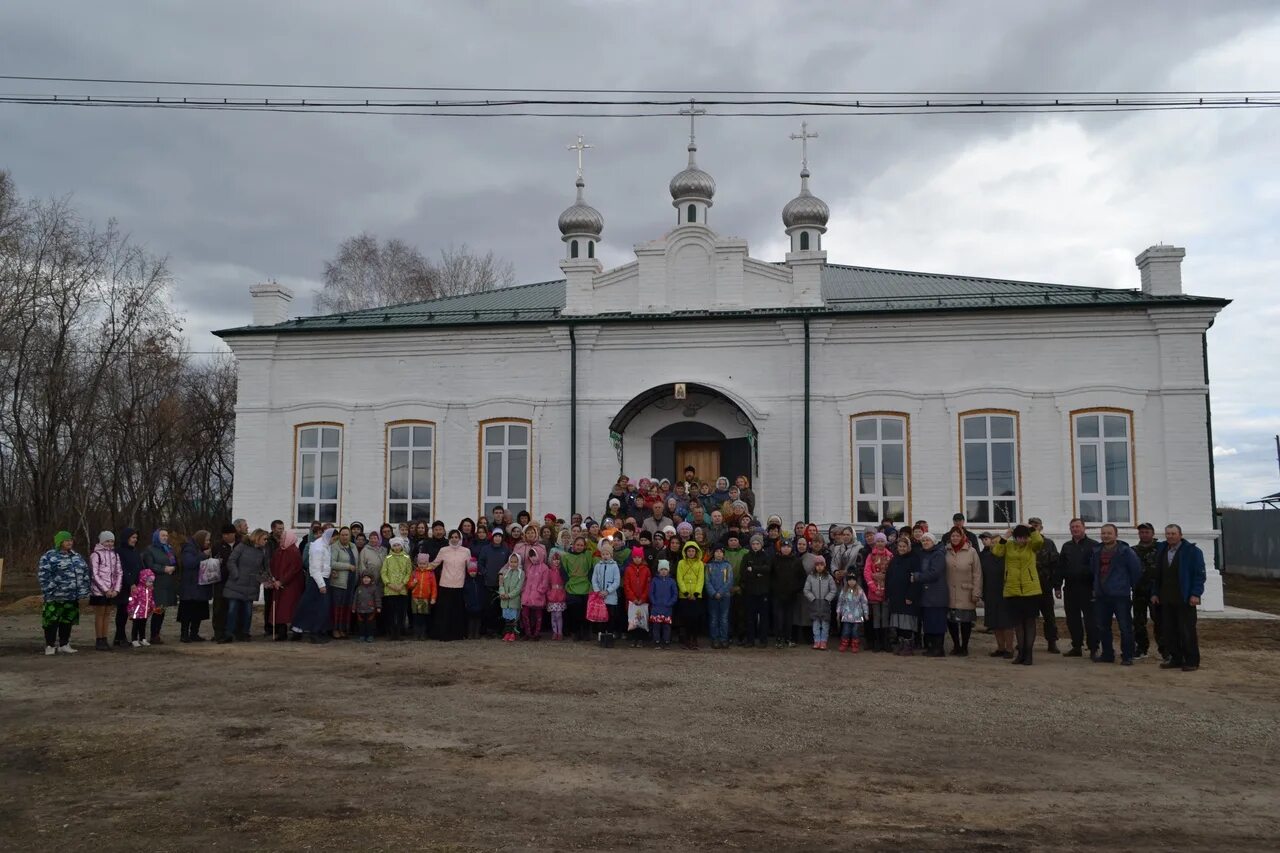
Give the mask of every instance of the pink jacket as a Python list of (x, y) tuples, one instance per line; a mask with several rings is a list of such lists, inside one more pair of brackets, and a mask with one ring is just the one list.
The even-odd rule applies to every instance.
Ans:
[(525, 569), (526, 576), (521, 598), (521, 605), (537, 608), (544, 608), (547, 603), (550, 580), (550, 570), (548, 564), (540, 560), (529, 562)]
[(885, 602), (885, 592), (884, 577), (893, 555), (887, 548), (875, 547), (865, 561), (864, 574), (868, 603), (879, 604)]
[(546, 598), (547, 604), (562, 604), (567, 602), (567, 595), (564, 585), (564, 577), (558, 556), (560, 552), (555, 552), (556, 558), (553, 563), (548, 564), (548, 576), (549, 584)]
[(539, 555), (541, 563), (546, 564), (548, 559), (546, 547), (540, 542), (528, 543), (522, 540), (513, 547), (513, 552), (520, 557), (522, 567), (527, 570), (530, 562), (529, 557), (529, 551), (537, 551)]
[(155, 574), (151, 569), (144, 569), (140, 572), (138, 582), (134, 584), (130, 593), (127, 609), (130, 619), (147, 619), (151, 614), (155, 605), (154, 588), (150, 585), (154, 582)]
[(116, 594), (120, 591), (123, 579), (122, 565), (119, 556), (114, 549), (103, 544), (99, 544), (91, 553), (89, 561), (91, 572), (91, 596), (111, 596)]

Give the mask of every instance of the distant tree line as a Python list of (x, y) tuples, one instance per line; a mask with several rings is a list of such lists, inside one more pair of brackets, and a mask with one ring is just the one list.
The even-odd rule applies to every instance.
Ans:
[(166, 259), (152, 255), (110, 223), (101, 228), (85, 221), (67, 199), (41, 200), (21, 198), (8, 174), (0, 171), (0, 557), (6, 558), (6, 576), (27, 574), (58, 529), (72, 529), (83, 554), (102, 529), (133, 526), (145, 531), (162, 524), (190, 531), (226, 520), (230, 509), (236, 370), (232, 358), (196, 359), (185, 350), (181, 320), (169, 302), (171, 278)]

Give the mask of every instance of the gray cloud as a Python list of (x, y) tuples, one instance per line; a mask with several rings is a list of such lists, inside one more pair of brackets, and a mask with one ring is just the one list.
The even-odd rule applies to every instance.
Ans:
[[(129, 4), (128, 12), (88, 0), (10, 0), (0, 37), (6, 73), (287, 82), (502, 86), (781, 89), (1053, 89), (1267, 87), (1280, 72), (1260, 33), (1280, 34), (1280, 15), (1269, 2), (1119, 4), (1111, 2), (823, 3), (399, 3), (354, 5), (333, 0), (297, 6), (251, 2)], [(0, 106), (0, 161), (28, 195), (73, 196), (87, 217), (112, 218), (155, 251), (170, 256), (178, 282), (175, 294), (195, 350), (218, 347), (208, 330), (248, 321), (248, 285), (271, 276), (299, 289), (299, 314), (339, 240), (363, 230), (408, 239), (429, 252), (462, 242), (511, 258), (522, 281), (557, 277), (561, 251), (554, 219), (572, 197), (573, 159), (563, 147), (582, 131), (598, 147), (587, 154), (588, 197), (606, 216), (604, 261), (623, 262), (634, 244), (658, 236), (674, 221), (665, 182), (683, 166), (686, 124), (678, 119), (474, 119), (214, 113)], [(1256, 176), (1277, 173), (1272, 113), (822, 118), (812, 153), (814, 188), (833, 208), (829, 246), (832, 261), (1136, 287), (1133, 254), (1159, 239), (1188, 244), (1188, 288), (1237, 299), (1211, 332), (1216, 443), (1239, 451), (1218, 459), (1220, 494), (1243, 500), (1277, 485), (1265, 448), (1280, 419), (1265, 366), (1275, 363), (1271, 286), (1280, 267), (1273, 235), (1280, 213), (1280, 187)], [(701, 122), (699, 160), (719, 182), (712, 227), (750, 240), (755, 254), (775, 257), (783, 251), (779, 210), (798, 188), (797, 119), (731, 119), (712, 115)], [(5, 81), (3, 91), (52, 91), (51, 85)], [(1055, 146), (1073, 157), (1035, 157), (1034, 144)]]

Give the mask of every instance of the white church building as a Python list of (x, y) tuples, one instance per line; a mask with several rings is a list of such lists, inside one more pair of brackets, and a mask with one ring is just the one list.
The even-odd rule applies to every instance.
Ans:
[(669, 181), (676, 225), (662, 237), (635, 245), (635, 260), (606, 271), (596, 258), (604, 217), (585, 201), (580, 158), (576, 201), (560, 215), (563, 278), (469, 295), (333, 315), (290, 318), (291, 291), (276, 284), (253, 286), (253, 325), (219, 331), (239, 362), (233, 511), (259, 525), (281, 516), (302, 527), (314, 519), (346, 522), (476, 517), (500, 503), (512, 511), (599, 514), (618, 475), (673, 477), (691, 463), (701, 479), (747, 474), (757, 495), (756, 515), (825, 523), (925, 519), (944, 531), (954, 511), (965, 511), (972, 529), (998, 529), (1035, 515), (1060, 543), (1073, 516), (1085, 518), (1091, 530), (1112, 521), (1131, 542), (1138, 522), (1179, 523), (1210, 561), (1204, 607), (1223, 607), (1216, 559), (1206, 332), (1228, 300), (1183, 294), (1180, 247), (1156, 245), (1137, 255), (1140, 288), (1121, 290), (830, 264), (822, 245), (829, 207), (810, 192), (806, 161), (798, 195), (780, 208), (791, 249), (781, 261), (752, 258), (746, 242), (714, 231), (714, 179), (699, 167), (691, 134), (687, 166)]

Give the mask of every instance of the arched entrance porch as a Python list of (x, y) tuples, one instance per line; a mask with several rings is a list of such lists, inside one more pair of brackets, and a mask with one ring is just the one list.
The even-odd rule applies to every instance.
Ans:
[(713, 482), (719, 475), (732, 479), (743, 473), (754, 482), (757, 468), (755, 425), (743, 409), (725, 394), (708, 386), (690, 383), (685, 385), (684, 399), (677, 399), (674, 385), (657, 386), (639, 394), (622, 407), (610, 423), (610, 436), (618, 456), (620, 472), (633, 476), (651, 476), (678, 479), (686, 465), (693, 465), (698, 479)]

